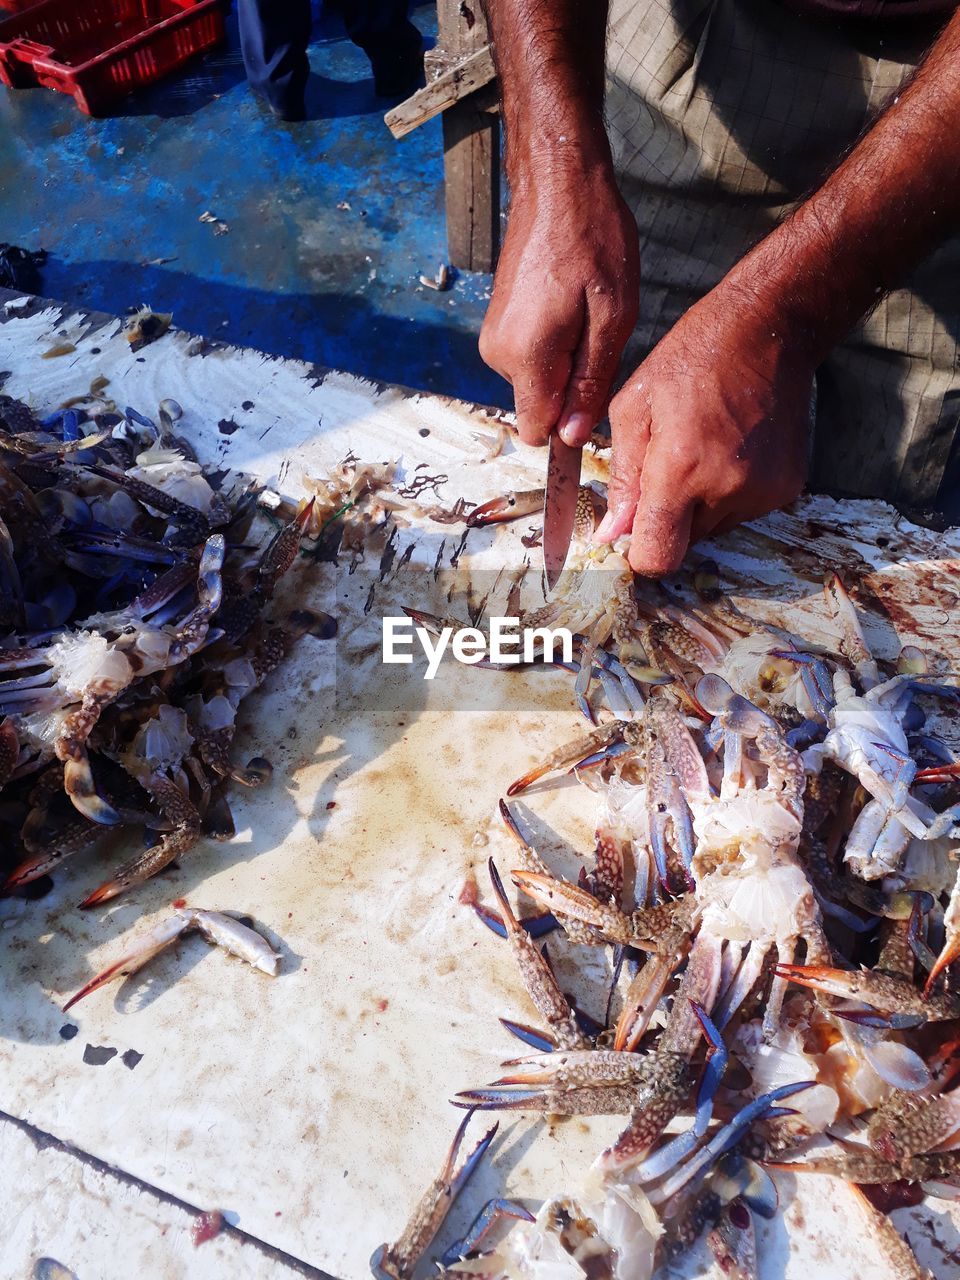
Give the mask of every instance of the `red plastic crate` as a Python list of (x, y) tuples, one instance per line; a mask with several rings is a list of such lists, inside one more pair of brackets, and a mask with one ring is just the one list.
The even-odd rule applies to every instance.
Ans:
[(103, 114), (113, 102), (175, 70), (192, 57), (217, 45), (226, 37), (222, 0), (42, 0), (17, 16), (0, 20), (0, 82), (12, 87), (44, 86), (73, 96), (80, 109), (90, 115)]

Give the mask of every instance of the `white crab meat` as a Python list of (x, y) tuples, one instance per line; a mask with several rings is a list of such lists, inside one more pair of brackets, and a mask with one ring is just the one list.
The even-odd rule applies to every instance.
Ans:
[(189, 730), (187, 716), (183, 710), (168, 704), (164, 704), (159, 708), (157, 716), (145, 722), (134, 737), (129, 754), (149, 764), (150, 768), (160, 771), (176, 767), (189, 752), (194, 740)]
[(66, 635), (46, 649), (43, 656), (49, 662), (56, 684), (70, 702), (79, 700), (85, 692), (97, 694), (115, 691), (123, 688), (132, 680), (133, 674), (129, 660), (97, 631), (85, 630)]

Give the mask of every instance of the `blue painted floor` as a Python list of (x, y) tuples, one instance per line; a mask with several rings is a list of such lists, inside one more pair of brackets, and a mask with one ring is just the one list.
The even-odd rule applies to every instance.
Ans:
[[(65, 96), (46, 90), (0, 90), (0, 240), (51, 252), (42, 280), (45, 296), (115, 314), (142, 303), (173, 314), (178, 327), (266, 351), (487, 404), (510, 405), (509, 388), (480, 362), (476, 339), (489, 294), (490, 277), (464, 274), (447, 294), (424, 290), (417, 282), (421, 271), (433, 275), (445, 255), (440, 124), (435, 120), (396, 143), (381, 120), (389, 104), (374, 96), (368, 61), (331, 18), (315, 25), (306, 124), (279, 124), (245, 86), (234, 15), (230, 16), (228, 46), (180, 75), (126, 101), (109, 120), (89, 120)], [(435, 3), (416, 4), (412, 16), (429, 38), (435, 29)], [(208, 210), (230, 227), (224, 235), (198, 219)]]

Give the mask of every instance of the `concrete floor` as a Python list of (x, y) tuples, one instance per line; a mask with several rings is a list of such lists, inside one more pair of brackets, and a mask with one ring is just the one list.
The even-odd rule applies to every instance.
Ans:
[[(228, 46), (178, 77), (127, 100), (109, 120), (91, 120), (78, 113), (71, 99), (47, 90), (0, 91), (0, 240), (50, 251), (42, 292), (66, 303), (114, 312), (146, 302), (159, 311), (173, 311), (178, 326), (245, 346), (482, 403), (509, 405), (508, 387), (480, 361), (475, 343), (489, 293), (490, 277), (462, 275), (448, 294), (425, 290), (417, 281), (422, 270), (432, 275), (445, 256), (440, 125), (436, 120), (396, 143), (382, 122), (389, 103), (375, 97), (367, 58), (345, 38), (339, 21), (322, 17), (315, 26), (306, 124), (280, 125), (248, 91), (240, 58), (235, 14), (230, 16)], [(420, 3), (412, 14), (429, 39), (435, 30), (435, 4)], [(225, 235), (198, 220), (208, 210), (230, 227)]]

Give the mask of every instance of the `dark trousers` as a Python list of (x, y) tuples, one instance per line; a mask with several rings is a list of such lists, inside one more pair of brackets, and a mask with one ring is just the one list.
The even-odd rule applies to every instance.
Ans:
[[(311, 0), (237, 0), (241, 45), (247, 76), (252, 88), (283, 111), (301, 105), (309, 70), (307, 54), (312, 22)], [(417, 56), (421, 43), (420, 34), (408, 18), (409, 0), (339, 0), (335, 7), (342, 13), (348, 35), (369, 57), (376, 77), (389, 74), (393, 65)]]

